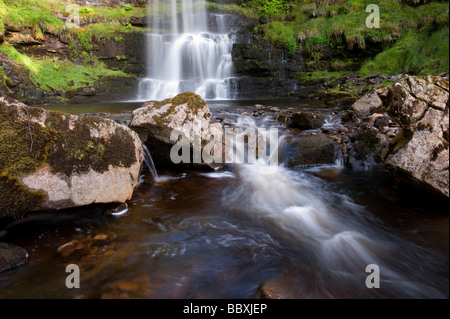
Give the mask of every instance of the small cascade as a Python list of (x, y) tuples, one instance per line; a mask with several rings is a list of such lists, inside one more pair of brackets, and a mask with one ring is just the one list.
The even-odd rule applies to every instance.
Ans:
[(159, 177), (157, 173), (156, 168), (153, 161), (151, 154), (149, 150), (145, 144), (143, 144), (144, 158), (145, 163), (147, 167), (151, 173), (155, 181), (157, 182), (159, 181)]

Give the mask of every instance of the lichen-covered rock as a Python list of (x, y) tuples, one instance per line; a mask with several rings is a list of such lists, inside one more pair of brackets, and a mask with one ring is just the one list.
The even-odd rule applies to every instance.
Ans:
[(138, 181), (143, 159), (142, 144), (137, 134), (126, 127), (111, 120), (87, 116), (76, 116), (29, 106), (11, 99), (0, 98), (0, 216), (19, 217), (26, 212), (50, 209), (60, 209), (98, 203), (123, 202), (131, 198), (134, 188)]
[[(190, 92), (186, 92), (162, 101), (150, 101), (145, 103), (133, 112), (130, 124), (130, 128), (138, 133), (141, 139), (151, 150), (151, 154), (155, 163), (156, 167), (170, 167), (185, 166), (201, 168), (219, 168), (225, 160), (227, 148), (224, 144), (225, 137), (220, 123), (210, 123), (211, 113), (207, 104), (200, 96)], [(186, 149), (180, 149), (176, 152), (180, 157), (180, 162), (174, 162), (171, 153), (175, 144), (187, 146), (188, 158), (181, 159), (181, 155), (186, 155)]]
[(382, 155), (384, 167), (399, 179), (405, 180), (424, 187), (429, 190), (449, 197), (449, 102), (448, 81), (438, 77), (421, 78), (413, 76), (408, 76), (392, 87), (388, 95), (388, 109), (389, 115), (399, 122), (401, 129), (397, 135), (384, 150)]
[(6, 243), (0, 242), (0, 272), (16, 267), (20, 266), (26, 263), (28, 257), (28, 253), (22, 248), (18, 246)]

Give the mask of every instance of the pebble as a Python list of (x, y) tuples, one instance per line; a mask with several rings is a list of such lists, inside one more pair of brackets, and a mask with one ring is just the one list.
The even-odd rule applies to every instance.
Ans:
[(96, 235), (93, 239), (94, 241), (103, 240), (107, 240), (108, 238), (109, 237), (105, 234), (100, 234)]
[(64, 257), (68, 256), (74, 251), (76, 247), (80, 242), (77, 240), (72, 240), (62, 245), (57, 248), (57, 253), (62, 255), (62, 257)]
[(128, 291), (133, 292), (138, 290), (139, 289), (139, 285), (133, 282), (127, 281), (122, 281), (118, 282), (117, 285), (116, 285), (118, 289), (124, 291)]
[(273, 112), (278, 112), (281, 110), (277, 107), (271, 107), (269, 110)]

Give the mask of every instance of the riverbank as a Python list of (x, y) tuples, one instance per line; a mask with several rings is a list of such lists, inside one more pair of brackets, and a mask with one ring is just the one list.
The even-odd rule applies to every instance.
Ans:
[[(232, 54), (235, 99), (267, 99), (293, 96), (304, 99), (318, 91), (346, 93), (349, 98), (356, 99), (368, 92), (373, 85), (391, 85), (398, 74), (437, 75), (448, 70), (448, 3), (439, 1), (419, 3), (388, 1), (380, 4), (381, 22), (379, 29), (369, 29), (364, 25), (366, 18), (365, 6), (371, 1), (352, 1), (314, 2), (280, 1), (272, 5), (267, 1), (220, 1), (206, 3), (209, 12), (235, 16), (236, 18), (223, 20), (234, 30), (231, 35), (234, 39)], [(3, 15), (0, 25), (0, 93), (33, 105), (109, 102), (114, 100), (136, 98), (138, 79), (146, 75), (146, 59), (142, 44), (149, 29), (147, 19), (153, 9), (141, 1), (132, 1), (119, 5), (115, 1), (79, 2), (80, 28), (68, 28), (70, 14), (66, 10), (69, 2), (46, 2), (35, 0), (10, 4), (4, 1), (0, 2), (0, 9)]]

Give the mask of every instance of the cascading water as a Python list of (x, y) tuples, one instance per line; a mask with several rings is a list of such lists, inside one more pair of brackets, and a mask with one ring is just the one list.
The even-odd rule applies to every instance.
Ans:
[(235, 80), (232, 76), (232, 61), (231, 52), (233, 43), (232, 38), (227, 32), (222, 15), (213, 15), (216, 32), (210, 32), (208, 28), (208, 21), (212, 15), (207, 14), (205, 0), (148, 0), (148, 6), (149, 10), (148, 14), (151, 31), (147, 36), (147, 77), (139, 80), (138, 100), (160, 100), (172, 97), (180, 93), (188, 91), (194, 92), (206, 99), (233, 99), (235, 95), (234, 84)]
[[(309, 257), (308, 263), (320, 269), (324, 277), (329, 278), (329, 282), (319, 282), (315, 283), (320, 293), (311, 297), (329, 297), (334, 295), (333, 288), (345, 282), (348, 288), (357, 294), (363, 295), (367, 289), (364, 283), (367, 275), (364, 271), (368, 265), (376, 264), (383, 272), (383, 285), (395, 296), (424, 296), (441, 298), (445, 296), (433, 287), (440, 279), (426, 277), (426, 271), (417, 273), (418, 255), (423, 253), (419, 247), (386, 230), (382, 223), (373, 216), (366, 214), (364, 208), (354, 203), (345, 195), (328, 193), (322, 189), (319, 182), (304, 172), (296, 172), (277, 164), (271, 153), (268, 157), (270, 161), (263, 159), (244, 161), (244, 153), (250, 148), (245, 144), (250, 144), (249, 139), (237, 138), (233, 140), (233, 148), (237, 150), (228, 157), (229, 161), (237, 161), (238, 186), (234, 185), (224, 193), (223, 202), (231, 211), (240, 211), (244, 214), (250, 213), (259, 222), (263, 221), (277, 228), (303, 250)], [(274, 143), (275, 135), (262, 135), (260, 140), (270, 144), (271, 152), (278, 153), (278, 148), (282, 148), (284, 143), (282, 135), (279, 141)], [(239, 126), (261, 131), (251, 117), (242, 117), (236, 122)], [(422, 283), (414, 282), (412, 278), (421, 277)], [(337, 161), (334, 169), (342, 169)], [(422, 284), (428, 280), (430, 285)]]
[(145, 144), (143, 144), (144, 157), (144, 161), (145, 161), (147, 167), (151, 173), (155, 181), (159, 181), (160, 179), (157, 173), (156, 168), (153, 161), (151, 154), (149, 150)]

